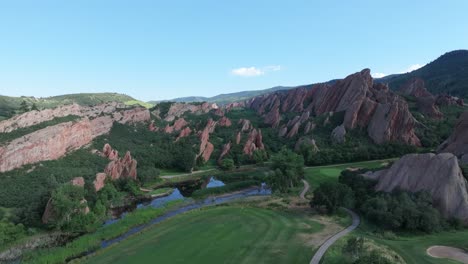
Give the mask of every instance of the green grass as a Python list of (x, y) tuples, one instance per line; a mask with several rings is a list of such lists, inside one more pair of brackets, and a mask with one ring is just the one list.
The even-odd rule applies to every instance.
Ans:
[(130, 101), (125, 101), (124, 104), (131, 106), (135, 105), (139, 105), (144, 107), (147, 108), (152, 108), (154, 105), (150, 103), (145, 102), (137, 100), (128, 100)]
[(314, 251), (299, 238), (300, 233), (310, 234), (320, 231), (324, 226), (307, 218), (302, 214), (294, 214), (257, 208), (230, 206), (220, 206), (190, 212), (170, 219), (124, 241), (109, 248), (99, 251), (83, 263), (110, 263), (114, 264), (125, 263), (262, 263), (308, 263)]
[(305, 178), (309, 183), (312, 191), (320, 185), (321, 183), (338, 181), (337, 180), (341, 172), (342, 171), (349, 167), (358, 168), (366, 168), (373, 169), (383, 167), (382, 163), (394, 160), (392, 159), (387, 159), (385, 160), (380, 160), (360, 162), (341, 164), (323, 166), (311, 167), (305, 169)]
[(173, 188), (158, 188), (160, 189), (156, 189), (148, 193), (150, 195), (157, 195), (164, 194), (172, 192)]

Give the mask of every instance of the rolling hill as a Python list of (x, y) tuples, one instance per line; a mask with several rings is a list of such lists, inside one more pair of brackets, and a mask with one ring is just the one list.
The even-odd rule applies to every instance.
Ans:
[(40, 109), (58, 107), (56, 106), (74, 103), (82, 105), (94, 105), (106, 102), (110, 102), (112, 101), (124, 103), (130, 105), (138, 104), (147, 107), (151, 107), (152, 105), (135, 99), (125, 94), (111, 93), (82, 93), (78, 94), (71, 94), (49, 97), (41, 98), (21, 96), (21, 97), (0, 96), (0, 120), (2, 120), (10, 117), (19, 112), (22, 102), (25, 101), (30, 108), (34, 104)]
[(388, 83), (391, 89), (397, 89), (405, 82), (414, 77), (418, 77), (424, 80), (427, 89), (434, 94), (447, 94), (464, 98), (468, 98), (468, 50), (456, 50), (454, 51), (448, 52), (418, 70), (403, 74), (396, 74), (387, 76), (380, 79), (377, 81)]

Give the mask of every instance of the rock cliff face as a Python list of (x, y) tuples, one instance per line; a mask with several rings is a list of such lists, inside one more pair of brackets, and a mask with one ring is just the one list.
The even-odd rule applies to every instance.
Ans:
[(214, 130), (216, 126), (217, 122), (216, 122), (211, 119), (209, 119), (206, 126), (205, 127), (201, 132), (199, 136), (201, 142), (200, 145), (200, 149), (197, 158), (201, 156), (205, 162), (208, 161), (211, 156), (212, 152), (214, 151), (214, 147), (212, 143), (209, 142), (209, 136)]
[(85, 117), (76, 122), (66, 122), (44, 128), (11, 141), (0, 147), (0, 172), (8, 171), (20, 167), (24, 165), (46, 160), (53, 160), (62, 157), (69, 152), (80, 148), (88, 144), (96, 137), (109, 132), (112, 127), (114, 121), (122, 123), (131, 123), (144, 121), (148, 121), (150, 117), (148, 109), (136, 108), (135, 109), (125, 110), (107, 115), (91, 118)]
[(425, 84), (423, 80), (419, 78), (412, 78), (407, 82), (400, 87), (399, 92), (405, 95), (412, 96), (416, 98), (416, 103), (419, 111), (428, 116), (435, 119), (439, 119), (443, 117), (443, 114), (441, 113), (436, 105), (436, 98), (425, 88)]
[[(415, 121), (409, 110), (406, 101), (394, 93), (385, 85), (378, 83), (374, 83), (369, 70), (365, 69), (333, 84), (318, 84), (309, 89), (302, 87), (286, 91), (281, 91), (253, 98), (246, 102), (246, 107), (254, 110), (264, 118), (264, 122), (278, 128), (281, 122), (281, 113), (297, 112), (301, 114), (307, 112), (320, 115), (332, 112), (344, 112), (344, 120), (343, 124), (346, 129), (353, 129), (357, 127), (368, 128), (368, 135), (378, 144), (391, 141), (414, 145), (421, 145), (414, 131)], [(291, 125), (295, 131), (297, 127), (296, 123)], [(306, 123), (311, 120), (302, 120), (301, 124)], [(288, 136), (287, 132), (282, 134)]]
[(181, 117), (184, 113), (189, 112), (196, 114), (201, 114), (211, 112), (209, 111), (218, 109), (218, 106), (214, 103), (215, 104), (207, 103), (206, 102), (202, 104), (193, 104), (179, 103), (175, 103), (171, 105), (165, 118), (164, 119), (169, 122), (172, 121), (177, 117)]
[(106, 175), (110, 176), (112, 180), (114, 180), (122, 178), (131, 178), (135, 180), (136, 180), (137, 176), (137, 161), (131, 157), (131, 155), (129, 151), (127, 151), (124, 157), (112, 161), (106, 166), (105, 171)]
[(61, 106), (53, 109), (47, 109), (39, 111), (33, 110), (4, 121), (0, 122), (0, 133), (7, 133), (19, 128), (27, 127), (51, 120), (58, 117), (64, 117), (70, 115), (76, 115), (76, 116), (92, 118), (102, 115), (110, 114), (117, 111), (117, 109), (126, 108), (126, 106), (122, 104), (118, 103), (108, 103), (89, 107), (85, 106), (81, 106), (77, 104), (73, 104)]
[(454, 130), (450, 137), (439, 146), (437, 152), (440, 153), (447, 152), (452, 153), (463, 160), (466, 160), (468, 156), (468, 112), (464, 112), (458, 120)]
[(456, 157), (452, 153), (433, 154), (430, 153), (426, 154), (412, 154), (406, 155), (396, 162), (388, 169), (369, 174), (366, 176), (378, 180), (375, 190), (389, 192), (398, 189), (414, 192), (423, 191), (427, 191), (432, 195), (434, 203), (443, 216), (449, 218), (454, 217), (462, 220), (466, 224), (468, 224), (468, 202), (467, 183), (463, 176)]
[(257, 150), (264, 150), (264, 145), (262, 139), (262, 135), (261, 130), (253, 129), (249, 134), (246, 142), (243, 149), (244, 154), (251, 156), (252, 156), (254, 151)]

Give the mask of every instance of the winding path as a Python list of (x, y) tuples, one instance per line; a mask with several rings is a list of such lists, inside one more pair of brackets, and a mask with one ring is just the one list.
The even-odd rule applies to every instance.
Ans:
[(354, 212), (348, 209), (344, 208), (352, 217), (352, 224), (345, 229), (336, 234), (323, 243), (317, 251), (310, 262), (310, 264), (319, 264), (322, 258), (330, 246), (334, 244), (336, 241), (352, 231), (357, 228), (360, 223), (360, 219), (358, 215)]
[(304, 188), (300, 194), (300, 198), (303, 200), (305, 200), (305, 195), (308, 191), (310, 187), (309, 183), (307, 181), (303, 180), (302, 181), (304, 185)]

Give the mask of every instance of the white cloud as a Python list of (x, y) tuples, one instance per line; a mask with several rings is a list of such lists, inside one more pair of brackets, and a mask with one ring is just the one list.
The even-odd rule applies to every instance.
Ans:
[(372, 73), (373, 78), (381, 78), (386, 76), (389, 74), (381, 73)]
[(410, 66), (409, 66), (406, 70), (401, 73), (404, 73), (411, 72), (420, 68), (424, 66), (425, 65), (418, 64), (414, 64)]
[(244, 67), (238, 68), (231, 70), (231, 74), (234, 75), (244, 77), (251, 77), (260, 76), (265, 74), (268, 72), (278, 71), (282, 69), (280, 65), (270, 65), (261, 68), (251, 67)]

